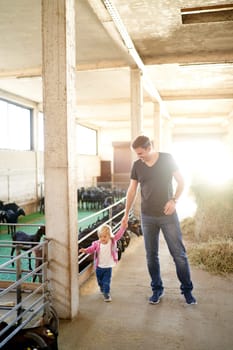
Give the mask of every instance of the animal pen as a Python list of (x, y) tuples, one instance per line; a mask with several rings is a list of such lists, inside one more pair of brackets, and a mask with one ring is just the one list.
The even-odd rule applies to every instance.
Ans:
[[(8, 252), (0, 256), (1, 261), (0, 270), (1, 281), (0, 284), (0, 348), (4, 350), (14, 350), (19, 349), (18, 344), (22, 346), (20, 350), (49, 349), (47, 350), (57, 349), (57, 342), (59, 321), (56, 312), (51, 304), (49, 278), (48, 278), (49, 246), (51, 242), (46, 238), (40, 242), (0, 241), (1, 252)], [(96, 239), (98, 227), (104, 223), (111, 225), (114, 233), (119, 229), (120, 223), (125, 211), (125, 197), (114, 203), (79, 220), (79, 231), (77, 235), (78, 243), (80, 247), (90, 245), (92, 241)], [(137, 220), (131, 212), (129, 222), (129, 226), (123, 237), (118, 242), (118, 259), (129, 245), (131, 234), (141, 235), (141, 229)], [(93, 271), (93, 256), (83, 253), (78, 255), (79, 273), (79, 283), (80, 285), (88, 279)], [(16, 226), (35, 226), (40, 226), (37, 224), (16, 224)], [(15, 257), (11, 256), (13, 246), (16, 252)], [(27, 248), (30, 243), (30, 249)], [(40, 254), (36, 253), (40, 250)]]
[[(45, 239), (42, 243), (32, 243), (32, 248), (28, 250), (24, 251), (24, 244), (28, 244), (28, 242), (20, 242), (20, 244), (13, 241), (1, 241), (0, 244), (1, 251), (11, 250), (14, 245), (16, 249), (16, 255), (10, 259), (8, 254), (1, 255), (0, 273), (3, 277), (1, 278), (0, 287), (0, 348), (5, 350), (12, 349), (10, 350), (19, 349), (19, 344), (21, 349), (57, 349), (58, 319), (56, 312), (52, 306), (50, 298), (49, 285), (49, 281), (47, 276), (48, 256), (48, 249), (49, 241)], [(31, 270), (27, 269), (29, 259), (35, 259), (35, 267)], [(29, 253), (35, 253), (36, 250), (41, 252), (40, 256), (32, 258)], [(9, 280), (4, 280), (4, 275), (11, 276)], [(39, 283), (35, 280), (39, 278)]]

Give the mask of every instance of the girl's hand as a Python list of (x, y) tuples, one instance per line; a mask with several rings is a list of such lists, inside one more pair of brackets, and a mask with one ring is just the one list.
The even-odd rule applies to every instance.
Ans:
[(86, 249), (84, 248), (80, 248), (79, 251), (81, 253), (86, 253)]

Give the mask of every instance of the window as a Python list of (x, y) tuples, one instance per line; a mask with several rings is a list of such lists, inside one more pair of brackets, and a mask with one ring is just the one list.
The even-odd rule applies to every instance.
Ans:
[(76, 128), (76, 149), (79, 154), (92, 155), (97, 155), (97, 131), (93, 129), (83, 126), (78, 124)]
[(31, 135), (31, 131), (32, 113), (31, 109), (20, 106), (13, 103), (8, 102), (4, 100), (0, 99), (0, 149), (21, 150), (29, 150), (32, 148)]
[(44, 117), (43, 113), (39, 112), (38, 115), (38, 151), (44, 151)]

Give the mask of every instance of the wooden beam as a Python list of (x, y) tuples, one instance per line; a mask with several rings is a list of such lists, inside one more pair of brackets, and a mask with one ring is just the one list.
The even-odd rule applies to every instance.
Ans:
[(190, 13), (198, 13), (205, 12), (218, 11), (229, 10), (233, 9), (233, 4), (222, 4), (218, 5), (214, 5), (206, 6), (196, 7), (182, 8), (181, 11), (182, 15), (184, 12), (185, 14)]
[(232, 21), (233, 19), (233, 10), (226, 10), (222, 11), (201, 12), (184, 13), (181, 15), (182, 19), (182, 23), (186, 25), (189, 24), (204, 23), (219, 22), (223, 22)]
[(26, 68), (24, 69), (20, 68), (12, 70), (0, 70), (0, 78), (27, 78), (40, 77), (42, 74), (42, 68), (41, 66), (37, 66), (37, 67)]
[[(37, 67), (33, 67), (24, 69), (20, 68), (19, 68), (12, 70), (0, 70), (0, 78), (30, 78), (41, 77), (42, 75), (42, 68), (43, 67), (39, 66)], [(124, 60), (119, 60), (121, 61), (111, 61), (113, 62), (105, 61), (99, 61), (98, 63), (84, 64), (86, 63), (77, 64), (76, 67), (76, 71), (87, 71), (100, 70), (111, 69), (120, 68), (124, 68), (128, 67), (128, 66)]]

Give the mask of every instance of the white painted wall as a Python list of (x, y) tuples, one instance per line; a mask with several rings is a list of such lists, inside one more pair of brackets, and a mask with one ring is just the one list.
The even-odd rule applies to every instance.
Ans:
[(77, 158), (76, 179), (77, 177), (77, 188), (79, 188), (83, 186), (94, 186), (96, 183), (96, 177), (101, 175), (100, 174), (100, 158), (97, 156), (92, 156), (79, 155)]
[(129, 128), (125, 128), (121, 127), (116, 129), (109, 128), (101, 129), (100, 133), (99, 142), (99, 153), (101, 160), (108, 160), (113, 161), (113, 146), (112, 146), (114, 142), (129, 142), (131, 139), (130, 132)]
[(36, 153), (28, 151), (27, 152), (19, 151), (4, 151), (0, 150), (0, 199), (4, 201), (9, 201), (24, 202), (33, 200), (37, 195), (37, 174), (36, 157)]
[[(43, 159), (43, 153), (39, 152), (38, 153), (31, 151), (8, 151), (0, 150), (0, 200), (7, 202), (15, 202), (20, 205), (29, 202), (38, 200), (41, 196), (41, 184), (43, 189), (44, 178)], [(96, 177), (100, 175), (100, 161), (98, 156), (86, 156), (82, 155), (77, 157), (76, 177), (77, 179), (77, 188), (81, 186), (91, 186), (96, 184)]]

